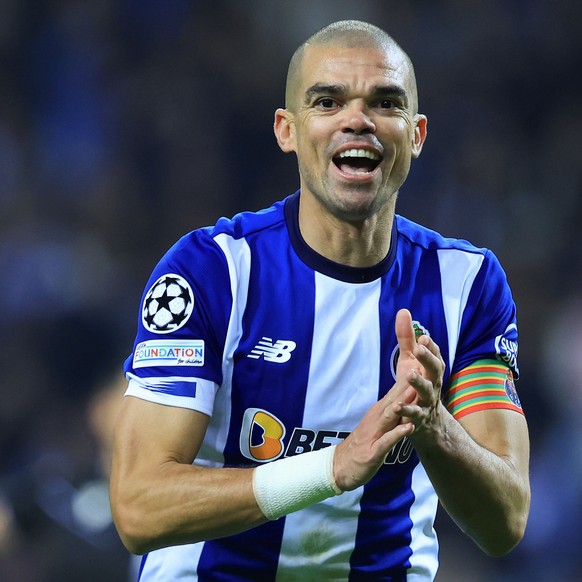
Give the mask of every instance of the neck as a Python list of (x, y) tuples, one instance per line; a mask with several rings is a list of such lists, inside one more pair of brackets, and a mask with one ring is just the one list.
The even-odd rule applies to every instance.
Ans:
[(301, 195), (299, 209), (299, 225), (301, 233), (306, 243), (319, 254), (336, 263), (356, 267), (368, 267), (376, 265), (387, 256), (390, 246), (391, 234), (395, 208), (396, 195), (381, 209), (375, 214), (360, 221), (346, 221), (332, 214), (310, 195)]

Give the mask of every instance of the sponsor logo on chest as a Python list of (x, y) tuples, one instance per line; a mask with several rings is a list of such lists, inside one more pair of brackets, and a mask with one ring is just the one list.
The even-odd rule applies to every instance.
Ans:
[[(349, 437), (349, 432), (333, 430), (314, 430), (302, 427), (294, 427), (290, 434), (289, 438), (285, 438), (289, 432), (283, 422), (276, 416), (267, 410), (259, 408), (249, 408), (244, 412), (239, 439), (240, 450), (243, 456), (255, 462), (262, 463), (274, 460), (281, 457), (288, 457), (324, 448), (338, 443)], [(384, 461), (385, 465), (403, 464), (409, 460), (413, 451), (412, 445), (408, 438), (403, 438), (390, 452)]]

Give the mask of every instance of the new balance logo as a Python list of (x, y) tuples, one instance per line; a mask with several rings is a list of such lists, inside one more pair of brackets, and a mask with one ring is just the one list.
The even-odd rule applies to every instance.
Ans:
[(255, 359), (259, 359), (262, 355), (265, 361), (280, 363), (287, 362), (291, 357), (291, 353), (296, 347), (296, 343), (290, 340), (277, 340), (274, 344), (272, 338), (263, 337), (257, 344), (247, 357)]

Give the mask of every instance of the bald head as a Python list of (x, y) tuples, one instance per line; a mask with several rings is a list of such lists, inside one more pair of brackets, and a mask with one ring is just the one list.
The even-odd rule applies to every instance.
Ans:
[(346, 20), (332, 23), (314, 34), (297, 49), (293, 55), (290, 62), (287, 75), (285, 99), (287, 109), (293, 110), (296, 106), (297, 90), (300, 85), (302, 65), (305, 51), (308, 46), (336, 46), (340, 48), (354, 48), (358, 49), (365, 48), (380, 49), (388, 53), (399, 55), (404, 60), (409, 72), (409, 78), (413, 109), (413, 113), (417, 113), (417, 92), (415, 76), (413, 66), (409, 57), (390, 35), (380, 28), (365, 22), (354, 20)]

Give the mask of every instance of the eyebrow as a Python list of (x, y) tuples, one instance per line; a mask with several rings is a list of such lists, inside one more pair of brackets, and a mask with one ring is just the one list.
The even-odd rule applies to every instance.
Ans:
[(405, 107), (408, 107), (409, 103), (408, 93), (402, 86), (398, 85), (381, 85), (377, 86), (374, 86), (371, 93), (376, 97), (388, 97), (393, 99), (397, 99), (401, 101)]
[(338, 96), (346, 93), (346, 86), (339, 84), (332, 84), (316, 83), (310, 87), (305, 91), (304, 98), (304, 102), (307, 103), (311, 102), (313, 98), (322, 95)]
[[(346, 86), (341, 84), (334, 84), (316, 83), (306, 90), (304, 96), (304, 103), (309, 103), (316, 97), (321, 95), (336, 96), (344, 95), (348, 92)], [(400, 100), (406, 108), (409, 104), (408, 94), (405, 89), (399, 85), (389, 84), (391, 85), (376, 85), (371, 88), (370, 95), (375, 98), (383, 97), (390, 98), (396, 98)]]

